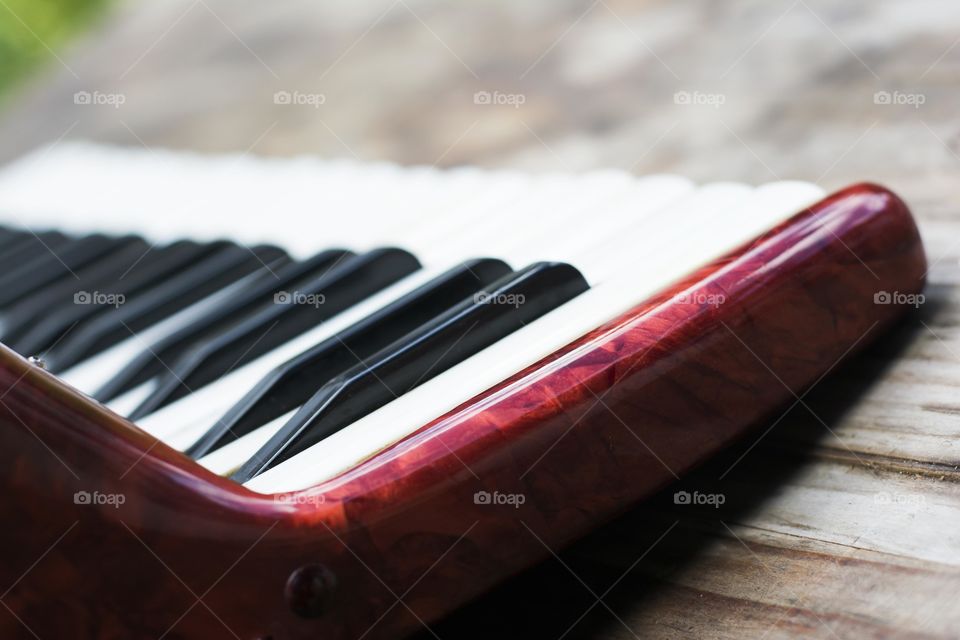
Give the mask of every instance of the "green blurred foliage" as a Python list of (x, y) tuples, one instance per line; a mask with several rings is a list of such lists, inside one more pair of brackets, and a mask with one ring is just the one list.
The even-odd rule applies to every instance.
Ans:
[(58, 52), (69, 38), (90, 24), (93, 19), (102, 12), (108, 0), (0, 0), (0, 94), (4, 94), (19, 80), (32, 70), (54, 59), (51, 50)]

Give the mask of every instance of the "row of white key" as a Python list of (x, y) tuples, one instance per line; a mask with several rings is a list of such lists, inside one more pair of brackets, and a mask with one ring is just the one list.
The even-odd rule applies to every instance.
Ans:
[[(189, 446), (270, 370), (421, 285), (459, 261), (476, 257), (500, 257), (516, 269), (538, 260), (567, 261), (579, 269), (593, 286), (588, 292), (248, 483), (255, 490), (276, 491), (306, 487), (335, 475), (632, 306), (703, 263), (747, 241), (823, 195), (818, 188), (806, 183), (776, 183), (755, 189), (737, 183), (718, 183), (697, 188), (678, 176), (633, 177), (618, 171), (599, 171), (578, 176), (556, 175), (530, 176), (508, 171), (452, 170), (307, 159), (272, 161), (241, 157), (213, 163), (203, 158), (109, 151), (94, 147), (66, 146), (0, 174), (0, 206), (32, 216), (32, 225), (91, 231), (139, 232), (156, 240), (229, 237), (243, 243), (275, 242), (301, 258), (333, 245), (360, 250), (390, 245), (406, 248), (423, 261), (425, 268), (214, 382), (140, 420), (138, 425), (181, 450)], [(149, 345), (184, 326), (216, 302), (216, 294), (65, 372), (64, 379), (89, 394)], [(230, 473), (284, 423), (285, 415), (211, 454), (200, 463), (221, 473)], [(153, 380), (109, 403), (120, 414), (133, 408), (151, 388)], [(66, 225), (60, 215), (66, 209), (80, 214)], [(145, 211), (134, 224), (126, 212)], [(158, 194), (144, 202), (143, 193)]]

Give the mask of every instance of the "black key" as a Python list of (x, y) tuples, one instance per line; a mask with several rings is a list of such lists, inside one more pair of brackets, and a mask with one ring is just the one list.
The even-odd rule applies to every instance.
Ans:
[(36, 257), (5, 273), (0, 278), (0, 307), (5, 307), (24, 298), (46, 286), (63, 278), (76, 278), (76, 271), (93, 261), (100, 259), (133, 243), (143, 241), (133, 236), (113, 237), (97, 234), (93, 234), (67, 243), (51, 251), (45, 251)]
[[(93, 296), (97, 291), (100, 284), (123, 273), (141, 259), (150, 246), (145, 240), (139, 239), (118, 250), (75, 270), (75, 278), (62, 278), (57, 281), (35, 291), (28, 297), (13, 305), (4, 313), (3, 324), (3, 342), (21, 353), (16, 340), (46, 318), (58, 317), (62, 310), (77, 303), (83, 303), (87, 295)], [(39, 353), (40, 349), (34, 350), (33, 346), (27, 349), (32, 353)]]
[(40, 237), (34, 238), (32, 251), (21, 250), (22, 258), (0, 276), (0, 306), (8, 307), (37, 292), (42, 291), (43, 287), (72, 276), (76, 282), (76, 272), (96, 259), (105, 257), (119, 246), (119, 241), (132, 239), (132, 235), (121, 239), (100, 234), (71, 238), (54, 247)]
[(23, 238), (25, 234), (19, 231), (14, 230), (8, 227), (4, 226), (0, 228), (0, 251)]
[(435, 318), (481, 289), (510, 273), (509, 265), (499, 260), (484, 259), (470, 261), (448, 271), (341, 332), (325, 340), (275, 369), (226, 413), (186, 454), (198, 458), (303, 404), (322, 384)]
[[(217, 250), (215, 245), (203, 245), (183, 240), (169, 246), (142, 252), (131, 265), (123, 266), (106, 260), (101, 266), (105, 271), (90, 278), (90, 282), (78, 283), (69, 301), (74, 304), (53, 308), (32, 296), (24, 303), (16, 306), (5, 315), (4, 338), (13, 348), (23, 353), (39, 353), (49, 348), (74, 327), (99, 314), (108, 312), (111, 307), (110, 301), (123, 299), (123, 303), (136, 300), (138, 295), (178, 273)], [(93, 299), (95, 295), (98, 299), (103, 298), (103, 303)], [(73, 295), (79, 297), (75, 302)]]
[(56, 250), (73, 239), (59, 232), (43, 232), (37, 234), (27, 233), (24, 238), (0, 253), (0, 274), (5, 274), (17, 267), (40, 256), (44, 255)]
[(274, 302), (274, 294), (288, 290), (298, 291), (301, 285), (321, 276), (354, 255), (350, 252), (342, 250), (327, 250), (307, 260), (287, 264), (275, 271), (276, 278), (266, 278), (232, 296), (184, 328), (152, 344), (100, 388), (93, 396), (102, 402), (106, 402), (146, 381), (165, 370), (167, 363), (174, 363), (189, 349), (202, 341), (222, 332), (242, 318)]
[(420, 268), (415, 257), (403, 250), (390, 248), (375, 250), (350, 259), (298, 292), (288, 292), (290, 299), (271, 305), (259, 313), (242, 321), (231, 329), (188, 353), (161, 376), (157, 388), (129, 416), (131, 420), (140, 418), (176, 400), (265, 353)]
[(115, 310), (93, 316), (89, 323), (79, 326), (45, 355), (47, 366), (52, 372), (59, 372), (115, 344), (248, 275), (258, 272), (264, 277), (272, 277), (271, 270), (287, 262), (288, 258), (282, 250), (271, 246), (248, 248), (223, 242), (216, 252), (175, 277), (146, 290), (134, 300)]
[(35, 239), (31, 233), (5, 229), (4, 232), (0, 238), (0, 255), (8, 251), (13, 250), (16, 246)]
[(579, 272), (569, 265), (561, 263), (536, 263), (493, 284), (483, 294), (462, 303), (327, 383), (246, 463), (231, 478), (241, 483), (300, 452), (453, 366), (586, 290), (588, 285)]

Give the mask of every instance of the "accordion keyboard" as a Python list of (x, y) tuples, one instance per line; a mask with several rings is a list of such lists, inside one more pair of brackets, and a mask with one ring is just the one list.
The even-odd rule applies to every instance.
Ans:
[[(5, 255), (20, 268), (6, 271), (0, 310), (0, 340), (23, 355), (41, 357), (49, 371), (212, 470), (265, 492), (299, 490), (331, 477), (639, 303), (657, 291), (773, 227), (823, 196), (821, 188), (805, 182), (780, 182), (754, 187), (728, 181), (696, 186), (682, 176), (634, 177), (615, 171), (540, 176), (466, 168), (450, 170), (343, 162), (178, 159), (78, 145), (10, 167), (0, 182), (0, 204), (22, 216), (5, 220)], [(35, 183), (42, 179), (47, 186), (38, 198)]]

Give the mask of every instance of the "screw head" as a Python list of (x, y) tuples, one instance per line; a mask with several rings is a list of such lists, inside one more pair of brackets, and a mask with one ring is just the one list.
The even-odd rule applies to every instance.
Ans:
[(303, 566), (292, 572), (287, 581), (285, 588), (285, 598), (292, 611), (297, 615), (304, 618), (318, 618), (326, 612), (331, 601), (336, 585), (336, 579), (333, 573), (323, 565), (318, 563)]

